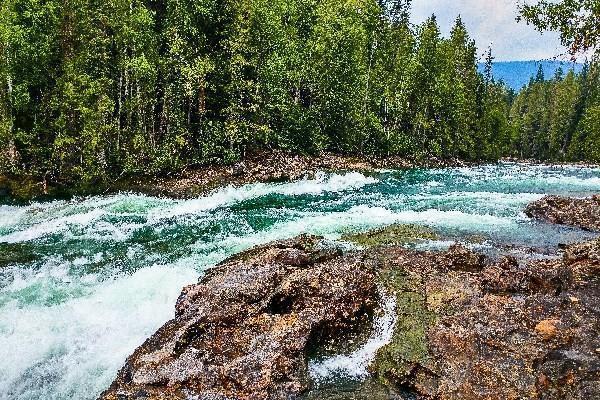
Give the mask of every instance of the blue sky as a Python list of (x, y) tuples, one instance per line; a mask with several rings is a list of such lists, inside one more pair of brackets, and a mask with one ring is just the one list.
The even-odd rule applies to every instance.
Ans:
[(479, 53), (483, 54), (488, 45), (493, 42), (493, 50), (497, 61), (531, 60), (552, 59), (557, 56), (559, 60), (568, 60), (568, 56), (560, 56), (566, 51), (560, 45), (558, 34), (554, 33), (547, 33), (541, 34), (523, 22), (517, 23), (515, 19), (517, 15), (517, 0), (413, 0), (412, 13), (412, 19), (414, 23), (421, 23), (433, 13), (435, 13), (444, 34), (448, 34), (457, 15), (461, 15), (471, 34), (476, 41), (479, 48)]

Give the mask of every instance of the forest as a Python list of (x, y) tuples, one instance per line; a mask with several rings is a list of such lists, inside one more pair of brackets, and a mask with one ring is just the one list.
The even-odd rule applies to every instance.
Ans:
[(575, 74), (571, 71), (565, 75), (561, 69), (548, 81), (541, 70), (519, 94), (513, 102), (509, 117), (515, 142), (511, 148), (517, 157), (556, 161), (566, 160), (575, 161), (600, 161), (600, 78), (598, 66), (586, 64), (581, 74)]
[[(281, 149), (304, 154), (332, 153), (365, 156), (399, 156), (418, 161), (434, 158), (490, 162), (504, 156), (562, 161), (600, 161), (600, 69), (596, 63), (588, 63), (582, 74), (558, 74), (548, 80), (541, 73), (518, 94), (492, 78), (493, 49), (481, 55), (459, 16), (448, 38), (443, 37), (434, 15), (418, 27), (410, 23), (410, 0), (44, 0), (3, 0), (0, 6), (0, 174), (40, 176), (74, 182), (98, 182), (115, 176), (169, 173), (193, 165), (236, 162), (248, 152), (264, 149)], [(483, 57), (486, 63), (485, 74), (477, 73), (477, 62)]]

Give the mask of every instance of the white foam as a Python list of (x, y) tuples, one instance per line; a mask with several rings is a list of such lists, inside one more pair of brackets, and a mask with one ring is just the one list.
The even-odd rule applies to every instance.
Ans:
[(489, 214), (468, 213), (456, 210), (444, 211), (436, 209), (431, 209), (420, 211), (409, 210), (399, 211), (395, 211), (380, 207), (356, 206), (349, 210), (346, 217), (349, 226), (357, 226), (361, 228), (367, 225), (375, 226), (386, 225), (392, 223), (416, 223), (429, 225), (439, 227), (489, 230), (502, 226), (509, 226), (515, 223), (514, 219), (496, 216)]
[(501, 228), (506, 230), (518, 228), (518, 224), (524, 216), (510, 218), (493, 216), (488, 214), (471, 214), (458, 211), (442, 211), (434, 209), (422, 211), (395, 211), (382, 207), (356, 206), (346, 211), (334, 212), (308, 212), (298, 213), (291, 219), (277, 223), (266, 230), (254, 231), (249, 229), (241, 235), (227, 235), (211, 242), (199, 241), (193, 247), (196, 252), (204, 255), (197, 257), (198, 266), (208, 266), (219, 262), (231, 255), (257, 245), (277, 240), (291, 238), (304, 233), (320, 235), (332, 240), (338, 240), (344, 232), (369, 230), (389, 225), (393, 223), (423, 224), (435, 227), (461, 229), (492, 233)]
[(134, 231), (144, 225), (124, 222), (117, 223), (102, 221), (107, 217), (123, 217), (130, 216), (143, 217), (153, 209), (173, 203), (173, 201), (158, 199), (140, 195), (124, 194), (94, 197), (84, 199), (75, 199), (71, 201), (57, 201), (45, 203), (33, 203), (27, 206), (18, 207), (0, 206), (0, 233), (0, 242), (6, 242), (10, 243), (31, 241), (45, 237), (49, 235), (74, 231), (74, 237), (83, 238), (118, 240), (124, 240)]
[(560, 192), (568, 188), (594, 190), (600, 189), (600, 169), (594, 167), (578, 166), (540, 165), (517, 163), (501, 163), (497, 165), (489, 165), (471, 168), (451, 168), (429, 172), (431, 177), (451, 177), (452, 182), (471, 186), (484, 184), (508, 186), (514, 188), (530, 188), (534, 191), (549, 190)]
[(218, 190), (210, 195), (191, 200), (180, 201), (165, 209), (154, 210), (149, 217), (155, 222), (163, 219), (186, 215), (202, 213), (220, 207), (228, 206), (251, 199), (273, 194), (279, 194), (288, 196), (311, 195), (317, 195), (328, 192), (339, 192), (361, 188), (367, 185), (377, 183), (377, 179), (355, 172), (343, 174), (326, 174), (321, 172), (313, 179), (305, 179), (291, 183), (271, 184), (260, 183), (247, 185), (240, 187), (229, 186)]
[(23, 216), (26, 211), (24, 207), (17, 207), (4, 205), (0, 205), (0, 231), (7, 229), (13, 226), (19, 222)]
[(93, 209), (83, 213), (53, 219), (32, 225), (26, 228), (0, 237), (0, 241), (11, 243), (31, 241), (32, 240), (66, 230), (73, 225), (85, 226), (96, 220), (106, 213), (100, 209)]
[(343, 174), (334, 174), (328, 175), (324, 173), (318, 173), (315, 179), (305, 179), (296, 183), (282, 185), (276, 188), (275, 193), (287, 195), (320, 194), (326, 192), (339, 192), (349, 190), (358, 189), (368, 185), (380, 182), (373, 177), (369, 177), (357, 172), (351, 172)]
[(346, 378), (360, 379), (368, 376), (368, 366), (374, 359), (378, 350), (391, 342), (397, 320), (395, 298), (390, 296), (386, 298), (382, 308), (382, 315), (375, 318), (373, 332), (365, 344), (352, 353), (344, 355), (338, 355), (321, 360), (313, 360), (309, 362), (309, 373), (312, 379), (318, 383), (322, 383), (341, 375)]
[(484, 202), (496, 204), (526, 204), (532, 201), (538, 200), (544, 196), (543, 194), (531, 193), (511, 193), (491, 192), (475, 191), (471, 192), (467, 191), (452, 191), (447, 193), (435, 194), (431, 194), (423, 193), (411, 196), (411, 200), (462, 200)]
[(14, 302), (4, 306), (0, 315), (0, 399), (79, 399), (94, 398), (109, 385), (126, 357), (174, 313), (174, 303), (183, 286), (196, 280), (198, 273), (192, 268), (154, 266), (143, 269), (131, 275), (97, 284), (92, 294), (52, 306), (32, 305), (25, 308)]
[(576, 187), (581, 187), (589, 189), (600, 189), (600, 177), (593, 177), (583, 178), (570, 176), (566, 177), (564, 176), (562, 177), (550, 177), (545, 179), (545, 182), (552, 185), (558, 185)]

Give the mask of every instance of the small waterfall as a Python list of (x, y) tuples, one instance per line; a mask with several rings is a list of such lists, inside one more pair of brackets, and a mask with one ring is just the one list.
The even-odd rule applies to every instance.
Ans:
[(382, 313), (375, 318), (373, 332), (367, 341), (358, 349), (350, 354), (342, 355), (338, 355), (324, 359), (309, 362), (309, 373), (313, 380), (318, 384), (327, 382), (338, 377), (349, 379), (362, 379), (368, 376), (368, 366), (374, 359), (378, 350), (391, 342), (395, 326), (397, 321), (396, 306), (396, 299), (392, 296), (387, 295), (382, 297), (384, 300), (382, 307)]

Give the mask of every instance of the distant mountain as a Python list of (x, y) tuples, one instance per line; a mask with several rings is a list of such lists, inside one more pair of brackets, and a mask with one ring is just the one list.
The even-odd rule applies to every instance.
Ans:
[[(502, 80), (510, 87), (515, 90), (519, 90), (529, 82), (530, 78), (536, 76), (539, 66), (542, 65), (545, 77), (549, 79), (553, 77), (558, 68), (562, 68), (566, 74), (571, 69), (578, 73), (583, 69), (583, 64), (561, 61), (512, 61), (510, 62), (495, 62), (493, 65), (493, 75), (496, 81)], [(481, 73), (484, 69), (484, 64), (481, 63), (477, 65)]]

